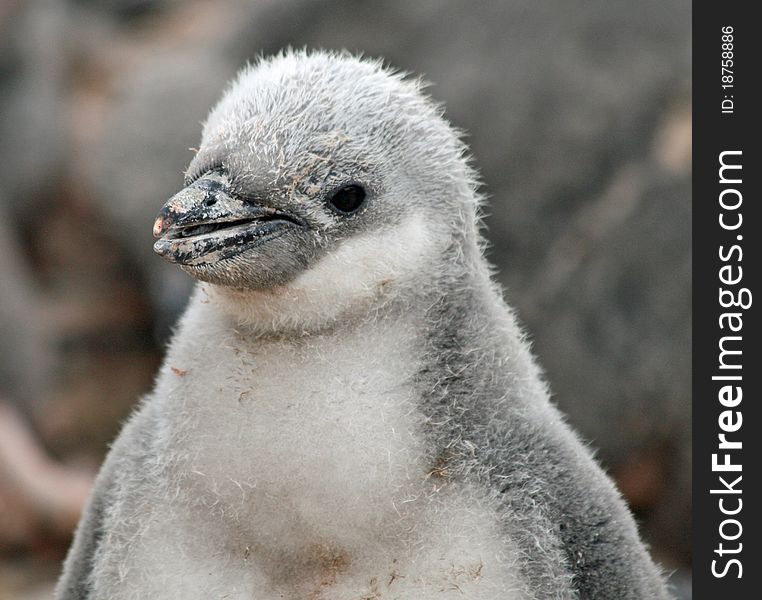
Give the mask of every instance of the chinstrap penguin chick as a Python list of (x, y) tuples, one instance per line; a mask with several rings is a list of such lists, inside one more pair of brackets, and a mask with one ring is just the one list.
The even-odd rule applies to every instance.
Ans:
[(482, 253), (475, 174), (468, 165), (465, 146), (418, 84), (372, 61), (334, 53), (287, 52), (244, 69), (207, 118), (199, 151), (187, 170), (186, 187), (166, 203), (155, 223), (156, 251), (200, 281), (171, 344), (155, 386), (123, 429), (101, 471), (57, 588), (58, 600), (91, 599), (369, 600), (646, 599), (669, 597), (661, 576), (640, 541), (632, 518), (613, 485), (554, 408), (522, 333), (492, 280)]

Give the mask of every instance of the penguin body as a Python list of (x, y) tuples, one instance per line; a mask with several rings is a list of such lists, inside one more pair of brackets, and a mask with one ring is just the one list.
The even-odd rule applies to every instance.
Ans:
[(370, 61), (327, 53), (287, 53), (246, 70), (209, 115), (200, 151), (189, 168), (187, 187), (164, 206), (155, 225), (156, 251), (201, 281), (171, 343), (155, 387), (123, 430), (101, 472), (58, 587), (58, 599), (225, 598), (358, 600), (379, 598), (428, 599), (667, 598), (667, 592), (618, 493), (552, 405), (524, 337), (493, 283), (481, 251), (474, 175), (466, 164), (462, 142), (416, 85)]

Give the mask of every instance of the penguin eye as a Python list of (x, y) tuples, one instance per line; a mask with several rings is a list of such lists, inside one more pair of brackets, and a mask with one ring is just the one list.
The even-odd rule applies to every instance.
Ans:
[(366, 197), (366, 193), (364, 188), (357, 184), (350, 184), (341, 187), (331, 193), (328, 199), (329, 203), (333, 209), (341, 214), (348, 215), (356, 212), (363, 204)]

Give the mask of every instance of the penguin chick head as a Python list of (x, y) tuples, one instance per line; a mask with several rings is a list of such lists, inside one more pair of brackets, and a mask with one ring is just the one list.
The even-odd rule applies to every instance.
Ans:
[(465, 146), (441, 114), (441, 108), (420, 92), (420, 83), (388, 69), (379, 62), (336, 53), (289, 51), (244, 69), (211, 112), (205, 124), (200, 148), (186, 173), (186, 187), (165, 203), (154, 224), (155, 251), (199, 280), (238, 290), (269, 290), (320, 284), (316, 273), (325, 274), (326, 263), (332, 262), (333, 283), (324, 277), (324, 285), (336, 285), (336, 277), (352, 280), (355, 289), (367, 290), (382, 281), (419, 273), (426, 268), (428, 256), (439, 256), (449, 248), (455, 261), (477, 249), (475, 183), (465, 157)]

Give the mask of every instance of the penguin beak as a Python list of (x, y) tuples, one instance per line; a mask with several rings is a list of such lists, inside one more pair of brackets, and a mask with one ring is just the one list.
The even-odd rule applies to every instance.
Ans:
[(233, 192), (227, 174), (217, 170), (209, 172), (175, 195), (160, 210), (153, 227), (153, 236), (158, 238), (153, 247), (155, 252), (169, 261), (183, 265), (198, 265), (214, 263), (231, 257), (284, 233), (290, 228), (306, 226), (304, 221), (292, 214), (241, 198)]

